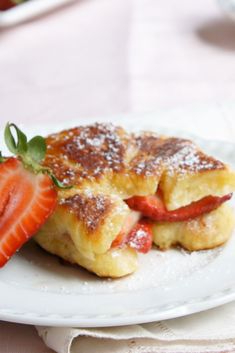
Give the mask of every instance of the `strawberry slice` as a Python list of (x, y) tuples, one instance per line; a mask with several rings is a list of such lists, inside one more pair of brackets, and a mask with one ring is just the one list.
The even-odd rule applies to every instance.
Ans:
[(127, 216), (122, 228), (122, 229), (118, 235), (114, 240), (112, 243), (111, 247), (118, 247), (123, 245), (126, 241), (128, 235), (131, 230), (137, 223), (140, 220), (141, 216), (141, 212), (131, 211), (129, 215)]
[(142, 220), (137, 223), (135, 223), (134, 227), (132, 223), (132, 227), (127, 234), (125, 231), (121, 231), (114, 241), (113, 242), (111, 246), (113, 248), (118, 247), (122, 247), (126, 244), (132, 248), (136, 249), (139, 252), (146, 253), (151, 249), (153, 236), (151, 226), (149, 222), (147, 221)]
[(229, 194), (222, 197), (212, 196), (207, 196), (198, 201), (193, 202), (189, 205), (180, 208), (172, 211), (168, 211), (165, 206), (162, 198), (159, 192), (155, 195), (147, 196), (135, 196), (125, 201), (131, 209), (142, 212), (143, 216), (150, 218), (156, 221), (161, 221), (176, 222), (190, 220), (195, 218), (205, 213), (207, 213), (219, 207), (223, 203), (231, 198), (233, 194)]
[(52, 213), (56, 205), (57, 199), (57, 192), (51, 179), (48, 175), (42, 174), (35, 174), (25, 168), (20, 160), (12, 157), (6, 160), (0, 164), (0, 252), (0, 267), (2, 267), (9, 259), (30, 237), (34, 235)]
[(152, 245), (153, 235), (152, 231), (151, 224), (146, 221), (142, 220), (132, 229), (128, 235), (126, 243), (132, 248), (136, 249), (139, 252), (143, 253), (147, 253), (151, 249)]

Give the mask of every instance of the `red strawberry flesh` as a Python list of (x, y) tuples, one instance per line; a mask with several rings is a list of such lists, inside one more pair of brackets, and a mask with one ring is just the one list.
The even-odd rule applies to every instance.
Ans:
[(152, 231), (151, 226), (147, 221), (142, 220), (131, 230), (129, 234), (128, 233), (127, 243), (130, 247), (135, 249), (139, 252), (143, 253), (147, 253), (151, 249), (152, 245), (153, 235)]
[(151, 226), (151, 224), (147, 221), (142, 220), (132, 226), (132, 229), (127, 233), (123, 231), (122, 230), (113, 242), (111, 247), (113, 248), (118, 247), (122, 247), (125, 245), (127, 245), (132, 248), (139, 252), (146, 253), (151, 249), (153, 236)]
[(0, 247), (0, 267), (2, 267), (15, 252), (32, 236), (37, 232), (54, 210), (57, 200), (57, 193), (49, 176), (44, 174), (35, 174), (25, 168), (20, 160), (16, 158), (10, 158), (0, 164)]
[(129, 215), (127, 217), (124, 223), (121, 231), (112, 243), (111, 247), (117, 247), (122, 246), (125, 242), (128, 235), (131, 230), (137, 223), (140, 220), (141, 216), (140, 212), (132, 211), (131, 211)]
[(189, 205), (171, 211), (167, 210), (165, 206), (162, 198), (160, 192), (159, 194), (148, 196), (135, 196), (131, 198), (126, 200), (129, 207), (134, 210), (141, 212), (143, 216), (147, 217), (155, 221), (162, 221), (173, 222), (186, 221), (195, 218), (201, 215), (209, 212), (219, 207), (223, 203), (231, 198), (233, 194), (229, 194), (221, 197), (213, 196), (207, 196), (198, 201), (193, 202)]
[(0, 0), (0, 11), (8, 10), (9, 9), (17, 5), (12, 1), (10, 0)]

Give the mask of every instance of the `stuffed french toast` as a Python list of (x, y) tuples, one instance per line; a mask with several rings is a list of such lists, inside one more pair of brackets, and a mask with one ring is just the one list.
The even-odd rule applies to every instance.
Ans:
[(0, 155), (0, 267), (4, 266), (20, 247), (33, 236), (37, 243), (46, 250), (72, 263), (77, 264), (102, 277), (122, 277), (135, 271), (138, 264), (137, 252), (147, 253), (154, 243), (159, 249), (167, 249), (173, 246), (180, 246), (190, 251), (213, 248), (226, 242), (230, 237), (234, 224), (233, 210), (225, 203), (231, 199), (235, 184), (235, 173), (225, 164), (205, 154), (192, 142), (188, 140), (163, 136), (150, 132), (133, 134), (111, 124), (97, 124), (70, 129), (48, 136), (46, 140), (40, 136), (35, 136), (29, 141), (24, 133), (14, 124), (7, 123), (4, 134), (5, 142), (13, 156), (7, 157)]
[(41, 247), (71, 263), (77, 264), (100, 276), (121, 277), (134, 272), (138, 265), (138, 252), (147, 253), (151, 248), (153, 243), (160, 249), (166, 249), (177, 245), (191, 251), (195, 250), (210, 249), (223, 244), (230, 238), (234, 224), (233, 210), (225, 203), (230, 199), (235, 188), (235, 173), (225, 164), (203, 153), (193, 142), (184, 139), (161, 136), (151, 132), (133, 134), (111, 124), (95, 124), (88, 126), (81, 126), (50, 135), (46, 138), (47, 152), (42, 166), (52, 171), (54, 176), (65, 185), (73, 187), (59, 189), (57, 204), (54, 210), (34, 237), (36, 241)]

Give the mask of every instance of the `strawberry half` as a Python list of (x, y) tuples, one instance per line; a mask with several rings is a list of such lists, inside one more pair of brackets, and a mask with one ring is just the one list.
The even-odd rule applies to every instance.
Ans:
[(30, 237), (34, 235), (52, 213), (56, 205), (57, 199), (57, 194), (52, 181), (48, 175), (40, 174), (35, 174), (25, 169), (21, 161), (15, 158), (10, 158), (0, 164), (0, 247), (0, 267), (2, 267), (8, 260)]
[(231, 198), (233, 194), (229, 194), (222, 197), (213, 196), (209, 196), (205, 197), (198, 201), (193, 202), (189, 205), (180, 208), (172, 211), (168, 211), (165, 206), (162, 198), (159, 192), (155, 195), (147, 196), (135, 196), (125, 201), (131, 209), (142, 212), (143, 216), (147, 217), (153, 220), (158, 221), (178, 222), (193, 219), (205, 213), (207, 213), (219, 207), (223, 203)]
[[(40, 163), (44, 158), (46, 150), (45, 140), (40, 136), (36, 136), (28, 142), (26, 136), (13, 124), (7, 124), (5, 131), (5, 141), (10, 151), (18, 156), (17, 157), (3, 158), (0, 153), (0, 267), (2, 267), (17, 250), (31, 237), (38, 231), (55, 209), (57, 201), (57, 191), (54, 184), (62, 188), (61, 183), (56, 180), (51, 171), (41, 166)], [(17, 142), (11, 131), (12, 126), (14, 128), (17, 136)]]

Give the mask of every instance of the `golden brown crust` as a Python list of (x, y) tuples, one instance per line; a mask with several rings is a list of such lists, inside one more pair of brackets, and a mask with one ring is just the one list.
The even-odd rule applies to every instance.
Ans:
[(112, 206), (112, 203), (109, 197), (102, 195), (92, 195), (76, 194), (65, 199), (61, 199), (59, 203), (60, 205), (68, 210), (68, 212), (72, 212), (75, 214), (79, 221), (83, 222), (87, 230), (91, 234), (98, 230), (104, 221), (105, 217), (109, 214)]
[(188, 140), (177, 138), (171, 138), (161, 137), (153, 133), (143, 133), (139, 135), (127, 134), (121, 127), (115, 127), (111, 124), (96, 124), (88, 126), (75, 128), (51, 135), (47, 139), (47, 144), (48, 148), (45, 163), (45, 165), (51, 168), (58, 179), (68, 184), (72, 184), (81, 185), (85, 179), (98, 179), (102, 176), (109, 174), (122, 174), (146, 177), (155, 176), (160, 177), (163, 172), (180, 174), (191, 173), (198, 173), (206, 171), (219, 170), (226, 168), (223, 163), (202, 153), (195, 144)]
[[(57, 178), (65, 184), (72, 185), (81, 190), (87, 189), (95, 193), (108, 194), (113, 193), (124, 199), (137, 195), (153, 195), (160, 185), (165, 202), (167, 209), (176, 209), (211, 194), (221, 196), (234, 190), (235, 182), (235, 174), (230, 171), (226, 165), (212, 157), (207, 156), (191, 141), (178, 138), (161, 136), (151, 132), (143, 132), (139, 134), (128, 133), (123, 129), (110, 124), (96, 124), (78, 127), (51, 135), (47, 139), (47, 152), (44, 164), (52, 170)], [(61, 197), (68, 196), (68, 193), (60, 193)], [(182, 197), (182, 189), (188, 190)], [(195, 187), (200, 181), (200, 188)]]
[(50, 135), (47, 139), (48, 150), (45, 162), (46, 165), (52, 168), (57, 178), (67, 183), (74, 183), (78, 184), (85, 178), (97, 178), (110, 171), (119, 172), (124, 170), (124, 162), (125, 154), (127, 150), (129, 141), (126, 134), (123, 129), (114, 126), (110, 124), (95, 124), (88, 126), (75, 128), (63, 131), (57, 134)]
[(179, 174), (186, 173), (198, 173), (206, 171), (225, 169), (225, 165), (221, 162), (201, 152), (195, 144), (189, 140), (171, 137), (170, 138), (155, 136), (154, 134), (144, 133), (136, 139), (139, 150), (138, 154), (135, 159), (136, 164), (133, 168), (136, 173), (146, 176), (150, 176), (152, 174), (156, 174), (158, 171), (163, 169), (169, 173), (175, 173)]
[[(137, 195), (150, 195), (155, 193), (158, 187), (161, 188), (167, 209), (176, 209), (211, 194), (221, 196), (234, 190), (235, 184), (235, 174), (230, 171), (226, 165), (212, 157), (205, 154), (191, 141), (179, 138), (161, 136), (152, 132), (143, 132), (139, 134), (128, 133), (123, 129), (110, 124), (96, 124), (78, 127), (51, 135), (47, 139), (47, 152), (44, 165), (51, 168), (57, 178), (65, 184), (72, 185), (81, 190), (87, 189), (95, 193), (115, 194), (124, 199)], [(188, 190), (182, 197), (182, 189)], [(64, 193), (59, 193), (62, 198)]]

